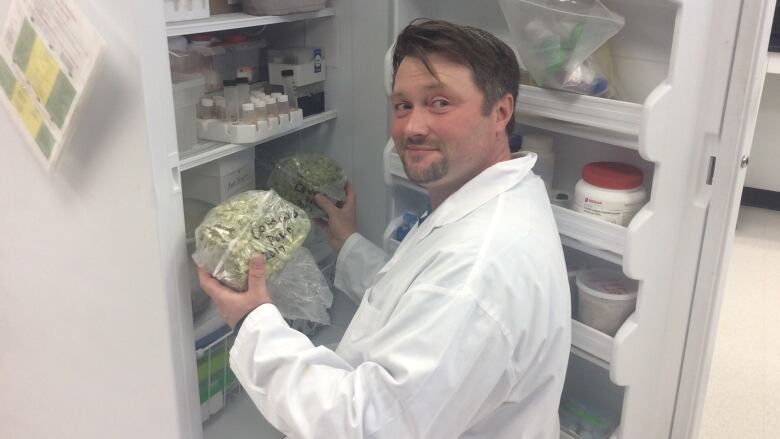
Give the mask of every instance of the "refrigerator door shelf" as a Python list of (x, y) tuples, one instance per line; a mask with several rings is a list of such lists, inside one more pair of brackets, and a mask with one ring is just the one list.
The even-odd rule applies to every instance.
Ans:
[(332, 110), (303, 118), (295, 127), (291, 127), (285, 130), (279, 130), (274, 133), (259, 140), (246, 143), (226, 143), (222, 141), (212, 141), (206, 140), (202, 141), (191, 150), (185, 153), (180, 155), (180, 170), (182, 171), (219, 159), (237, 152), (252, 148), (255, 146), (301, 130), (337, 118), (337, 112)]
[(572, 353), (584, 359), (607, 369), (610, 363), (614, 341), (612, 337), (586, 325), (576, 320), (572, 319), (571, 323), (572, 341)]
[(644, 107), (640, 104), (613, 100), (589, 96), (585, 96), (531, 86), (521, 85), (517, 100), (516, 110), (521, 116), (520, 123), (525, 123), (522, 116), (526, 115), (545, 118), (555, 123), (552, 128), (545, 128), (555, 131), (564, 132), (568, 130), (576, 130), (587, 131), (577, 127), (571, 127), (570, 123), (589, 127), (595, 137), (596, 129), (601, 130), (600, 137), (613, 140), (600, 139), (607, 143), (623, 146), (627, 141), (631, 145), (635, 145), (638, 136)]

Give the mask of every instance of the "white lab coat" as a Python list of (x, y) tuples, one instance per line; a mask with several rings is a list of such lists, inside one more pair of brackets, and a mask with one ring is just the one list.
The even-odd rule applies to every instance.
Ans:
[(345, 242), (337, 260), (336, 285), (361, 303), (336, 352), (312, 345), (305, 336), (289, 328), (273, 305), (262, 305), (247, 317), (231, 351), (230, 364), (237, 377), (266, 419), (291, 438), (382, 438), (395, 439), (418, 438), (524, 438), (553, 439), (559, 436), (557, 411), (570, 349), (570, 294), (560, 242), (543, 182), (530, 172), (536, 157), (532, 155), (497, 164), (481, 173), (442, 203), (421, 225), (413, 227), (392, 258), (385, 264), (384, 252), (356, 233)]

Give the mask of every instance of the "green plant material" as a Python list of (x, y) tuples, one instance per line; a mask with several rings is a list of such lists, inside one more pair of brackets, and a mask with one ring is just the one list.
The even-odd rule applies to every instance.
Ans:
[(347, 181), (343, 170), (337, 162), (321, 154), (302, 153), (280, 160), (276, 165), (269, 178), (269, 186), (285, 199), (306, 211), (311, 218), (325, 218), (326, 214), (319, 207), (314, 200), (314, 196), (318, 193), (322, 193), (334, 202), (343, 201), (345, 197), (344, 186)]
[(304, 211), (283, 199), (275, 191), (248, 191), (232, 197), (210, 211), (195, 231), (196, 249), (193, 259), (208, 272), (235, 291), (246, 291), (249, 264), (252, 257), (263, 255), (266, 261), (266, 275), (272, 277), (281, 270), (307, 237), (310, 229), (310, 222)]

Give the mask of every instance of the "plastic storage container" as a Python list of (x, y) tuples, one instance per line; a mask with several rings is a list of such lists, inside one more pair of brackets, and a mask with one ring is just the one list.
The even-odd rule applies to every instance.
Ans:
[(303, 48), (275, 49), (268, 50), (268, 61), (269, 83), (281, 86), (285, 86), (285, 82), (282, 72), (286, 70), (293, 70), (294, 84), (299, 87), (321, 82), (326, 79), (325, 70), (325, 60), (322, 48), (316, 47), (305, 47)]
[(164, 14), (166, 22), (172, 22), (197, 19), (206, 18), (210, 17), (209, 0), (164, 0)]
[(251, 15), (280, 15), (316, 11), (325, 8), (325, 0), (241, 0), (242, 7), (244, 12)]
[(197, 128), (196, 123), (198, 102), (205, 92), (205, 79), (200, 75), (196, 75), (172, 73), (172, 82), (175, 118), (177, 133), (177, 140), (179, 152), (184, 152), (193, 148), (197, 143)]
[(603, 220), (618, 225), (627, 226), (633, 217), (645, 203), (647, 198), (646, 192), (642, 185), (643, 179), (642, 170), (626, 164), (611, 162), (598, 162), (588, 164), (583, 168), (582, 179), (576, 184), (573, 202), (574, 210)]
[(213, 162), (187, 170), (182, 173), (182, 193), (184, 197), (196, 199), (217, 205), (231, 196), (245, 191), (255, 189), (254, 149), (234, 154)]
[(576, 282), (578, 293), (578, 320), (585, 324), (613, 337), (622, 324), (631, 314), (635, 310), (638, 286), (637, 282), (626, 277), (619, 270), (604, 268), (583, 269), (577, 273)]

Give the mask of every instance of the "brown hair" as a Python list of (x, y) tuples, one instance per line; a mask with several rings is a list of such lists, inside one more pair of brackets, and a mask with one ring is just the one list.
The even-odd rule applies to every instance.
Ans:
[[(429, 61), (429, 55), (440, 55), (455, 63), (471, 68), (474, 83), (484, 95), (483, 114), (488, 114), (499, 99), (507, 94), (511, 94), (515, 103), (518, 93), (520, 72), (516, 57), (509, 46), (487, 31), (468, 26), (463, 26), (440, 20), (415, 19), (398, 35), (393, 56), (393, 81), (403, 59), (408, 56), (420, 60), (432, 75), (438, 78)], [(514, 110), (506, 127), (506, 134), (510, 137), (515, 123)]]

